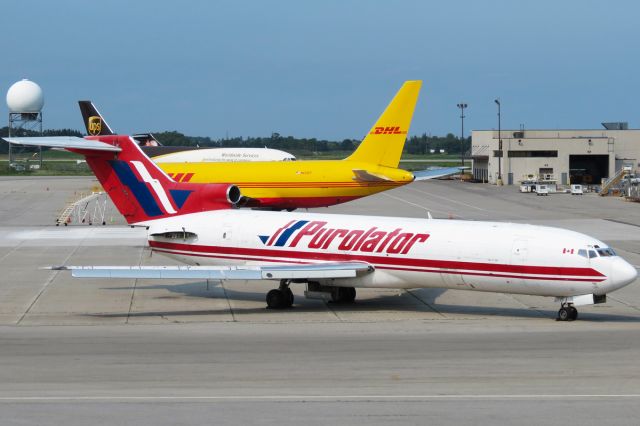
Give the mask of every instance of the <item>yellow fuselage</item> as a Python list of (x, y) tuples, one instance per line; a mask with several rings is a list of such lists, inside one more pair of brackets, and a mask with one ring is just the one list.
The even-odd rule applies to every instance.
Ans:
[[(158, 165), (176, 181), (200, 183), (224, 183), (237, 185), (244, 196), (252, 200), (250, 206), (280, 209), (290, 209), (306, 207), (320, 207), (334, 205), (410, 183), (414, 178), (410, 172), (399, 169), (346, 160), (316, 160), (312, 161), (270, 162), (189, 163), (163, 163)], [(357, 177), (353, 170), (366, 170), (369, 175), (383, 176), (385, 178), (363, 180)]]

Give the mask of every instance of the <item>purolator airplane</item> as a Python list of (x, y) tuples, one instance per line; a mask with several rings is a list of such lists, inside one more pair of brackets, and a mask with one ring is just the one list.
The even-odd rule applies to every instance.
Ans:
[[(240, 188), (247, 207), (275, 210), (292, 210), (299, 208), (325, 207), (349, 201), (408, 184), (416, 180), (425, 180), (460, 173), (461, 167), (450, 167), (411, 172), (398, 168), (401, 156), (421, 86), (422, 81), (406, 81), (355, 151), (348, 158), (341, 160), (311, 160), (288, 162), (257, 161), (216, 164), (187, 160), (179, 162), (159, 160), (158, 164), (168, 175), (178, 181), (187, 181), (197, 183), (232, 183)], [(85, 122), (89, 128), (88, 118), (81, 105)]]
[(290, 284), (306, 284), (306, 297), (329, 298), (335, 302), (354, 302), (357, 288), (440, 288), (556, 297), (560, 305), (558, 320), (575, 320), (579, 314), (575, 306), (606, 302), (606, 294), (632, 283), (637, 278), (637, 271), (603, 242), (583, 234), (557, 228), (508, 223), (264, 211), (233, 208), (241, 198), (237, 186), (222, 184), (199, 184), (175, 182), (152, 162), (129, 136), (4, 138), (8, 142), (27, 145), (55, 146), (85, 155), (88, 164), (129, 224), (147, 227), (150, 249), (184, 262), (189, 266), (63, 266), (55, 269), (71, 270), (74, 277), (241, 280), (267, 280), (279, 282), (279, 286), (266, 294), (268, 308), (280, 309), (290, 307), (294, 302)]

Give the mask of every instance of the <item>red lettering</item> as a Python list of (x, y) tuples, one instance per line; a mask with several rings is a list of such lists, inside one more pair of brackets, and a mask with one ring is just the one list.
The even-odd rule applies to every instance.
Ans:
[(429, 234), (415, 234), (411, 240), (406, 244), (402, 250), (401, 254), (407, 254), (408, 252), (416, 242), (424, 242), (429, 238)]
[(384, 132), (386, 134), (393, 133), (395, 128), (396, 127), (385, 127)]
[(341, 243), (338, 247), (339, 250), (352, 250), (353, 247), (364, 232), (365, 231), (359, 230), (351, 230), (345, 237)]
[(413, 235), (412, 233), (402, 233), (397, 236), (389, 246), (386, 253), (396, 254), (400, 252), (406, 243), (410, 240)]
[(353, 248), (354, 251), (358, 251), (366, 238), (375, 230), (378, 228), (376, 227), (372, 227), (374, 228), (371, 228), (359, 239), (357, 243)]
[(349, 232), (345, 229), (337, 229), (333, 231), (333, 232), (327, 239), (325, 243), (322, 247), (322, 249), (327, 249), (332, 242), (335, 237), (339, 235), (343, 237)]
[(378, 243), (383, 239), (386, 234), (387, 236), (387, 232), (381, 231), (376, 231), (369, 236), (372, 237), (367, 240), (367, 241), (363, 243), (361, 247), (361, 251), (366, 252), (373, 252)]
[(327, 222), (319, 221), (312, 221), (300, 230), (292, 242), (288, 247), (296, 247), (301, 238), (305, 236), (313, 235), (325, 225), (327, 224)]
[(319, 231), (319, 232), (315, 234), (311, 241), (309, 242), (308, 247), (314, 249), (319, 249), (324, 243), (330, 234), (333, 230), (324, 228)]
[(387, 235), (387, 236), (382, 243), (377, 249), (376, 252), (378, 253), (382, 252), (391, 239), (395, 237), (400, 231), (402, 229), (398, 228), (393, 231)]

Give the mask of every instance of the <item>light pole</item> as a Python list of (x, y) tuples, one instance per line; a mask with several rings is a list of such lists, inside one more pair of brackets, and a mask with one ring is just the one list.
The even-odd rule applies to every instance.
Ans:
[[(460, 115), (461, 121), (461, 167), (464, 167), (464, 120), (465, 116), (464, 113), (464, 109), (468, 107), (468, 104), (464, 103), (458, 103), (457, 106), (461, 111), (461, 117)], [(461, 172), (462, 174), (462, 169)]]
[(498, 107), (498, 137), (499, 141), (498, 148), (498, 173), (497, 184), (500, 185), (502, 184), (501, 167), (502, 150), (501, 127), (501, 104), (499, 98), (494, 100)]

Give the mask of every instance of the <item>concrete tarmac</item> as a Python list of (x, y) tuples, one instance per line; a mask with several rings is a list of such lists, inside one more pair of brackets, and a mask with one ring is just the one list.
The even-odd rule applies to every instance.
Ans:
[[(0, 412), (1, 424), (155, 424), (327, 424), (567, 424), (636, 424), (640, 409), (640, 290), (636, 283), (610, 295), (607, 304), (580, 308), (580, 319), (572, 323), (554, 322), (558, 306), (549, 298), (436, 290), (361, 290), (355, 306), (339, 306), (302, 298), (303, 287), (293, 289), (297, 299), (293, 309), (279, 312), (265, 309), (264, 297), (272, 284), (254, 283), (217, 286), (203, 282), (131, 280), (77, 280), (62, 272), (37, 269), (42, 266), (62, 264), (172, 264), (171, 260), (148, 253), (144, 231), (126, 227), (113, 209), (105, 226), (54, 227), (56, 215), (68, 199), (90, 189), (96, 182), (90, 178), (1, 178), (0, 183)], [(546, 197), (518, 193), (516, 188), (446, 181), (423, 182), (320, 211), (360, 214), (445, 218), (526, 222), (573, 229), (603, 239), (634, 265), (640, 264), (640, 205), (590, 194), (579, 196), (556, 194)]]

